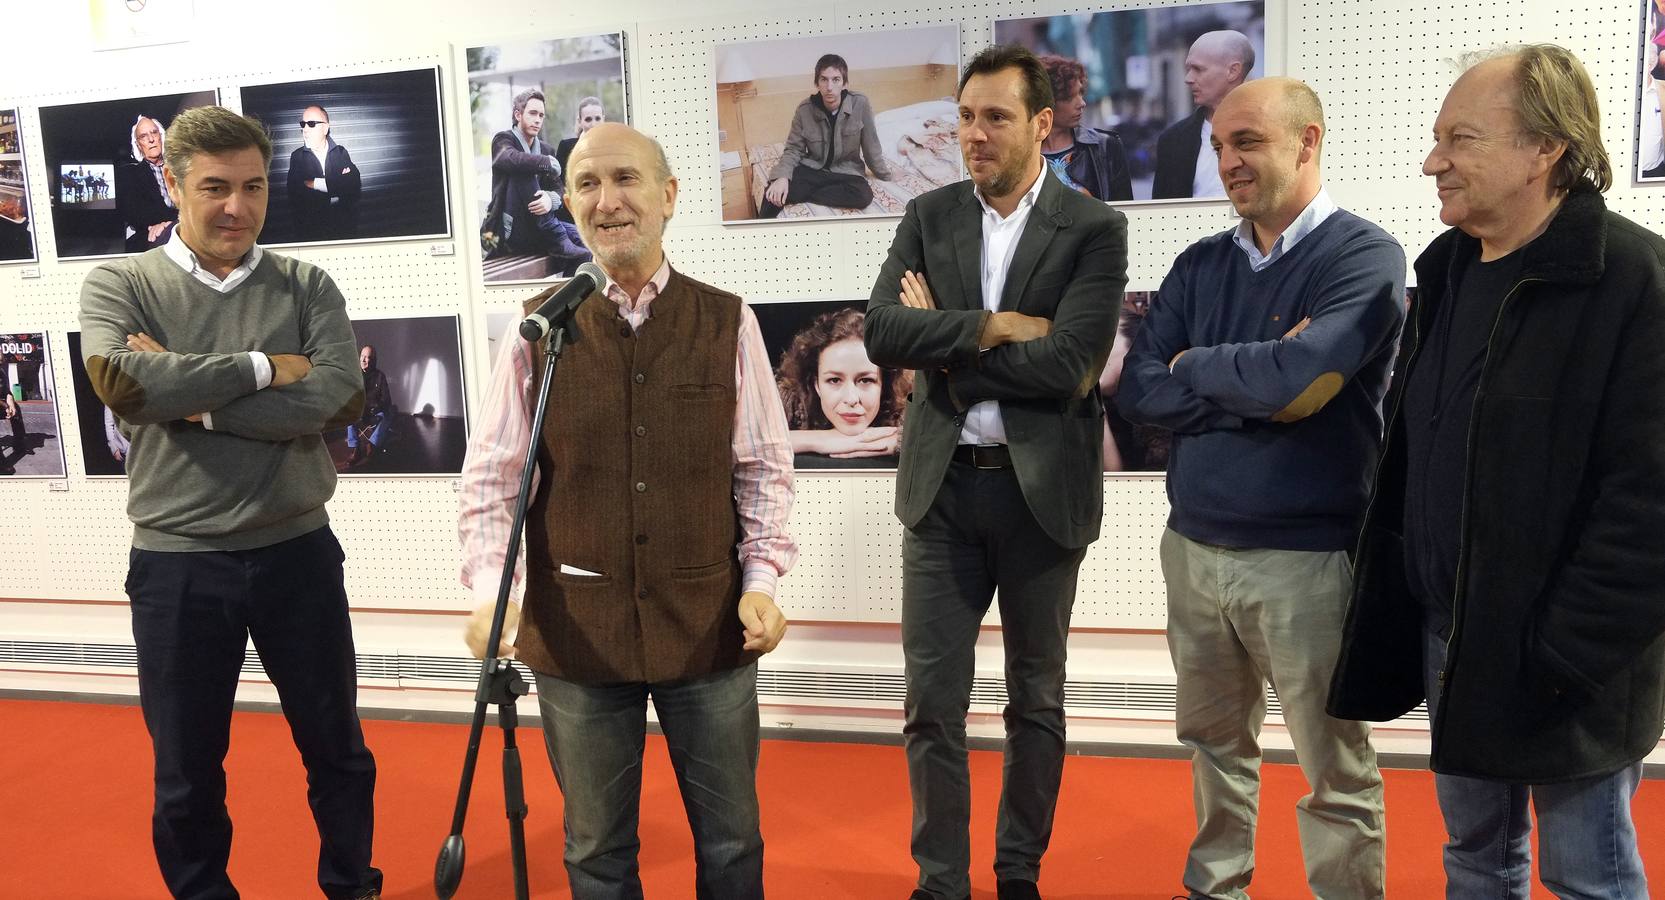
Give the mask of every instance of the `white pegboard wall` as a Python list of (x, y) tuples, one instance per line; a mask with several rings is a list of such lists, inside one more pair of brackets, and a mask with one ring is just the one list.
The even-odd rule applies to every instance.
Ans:
[[(201, 37), (189, 44), (96, 54), (60, 40), (63, 24), (49, 5), (14, 12), (15, 42), (0, 95), (0, 106), (20, 107), (41, 262), (0, 267), (0, 330), (46, 329), (51, 336), (69, 491), (52, 492), (45, 481), (3, 482), (0, 489), (29, 514), (0, 525), (0, 535), (14, 554), (41, 563), (15, 569), (9, 593), (43, 599), (120, 600), (130, 528), (124, 514), (125, 482), (83, 478), (63, 334), (74, 328), (81, 279), (96, 262), (59, 263), (54, 257), (37, 107), (216, 86), (234, 103), (236, 85), (440, 64), (453, 240), (371, 243), (281, 250), (324, 267), (343, 288), (353, 317), (460, 313), (470, 400), (476, 410), (486, 374), (481, 317), (536, 292), (537, 286), (483, 288), (477, 282), (476, 191), (467, 159), (466, 75), (456, 66), (457, 48), (502, 40), (625, 30), (633, 121), (662, 140), (682, 183), (676, 213), (665, 238), (673, 262), (689, 274), (748, 297), (866, 297), (892, 240), (897, 219), (722, 226), (716, 172), (713, 45), (741, 41), (958, 23), (963, 56), (989, 43), (994, 19), (1139, 7), (1137, 0), (931, 3), (713, 0), (694, 10), (648, 0), (620, 0), (598, 8), (509, 0), (482, 7), (423, 0), (335, 4), (299, 0), (259, 43), (218, 41), (215, 29), (243, 14), (231, 0), (197, 0)], [(1501, 42), (1553, 39), (1577, 51), (1597, 83), (1617, 179), (1609, 204), (1658, 231), (1665, 223), (1665, 185), (1630, 186), (1638, 8), (1629, 0), (1431, 3), (1391, 0), (1367, 10), (1336, 0), (1268, 2), (1268, 56), (1320, 91), (1331, 125), (1324, 166), (1336, 200), (1395, 234), (1411, 259), (1441, 230), (1430, 180), (1419, 173), (1434, 115), (1455, 74), (1448, 59)], [(370, 644), (422, 611), (467, 609), (469, 602), (458, 585), (453, 479), (344, 479), (331, 506), (332, 522), (348, 553), (348, 588), (357, 609), (388, 612), (361, 618)], [(799, 568), (782, 583), (783, 603), (798, 622), (897, 622), (900, 614), (902, 529), (893, 515), (891, 475), (800, 475), (794, 529), (804, 549)], [(1160, 478), (1107, 478), (1104, 530), (1084, 564), (1073, 623), (1080, 629), (1148, 632), (1164, 626), (1163, 590), (1155, 553), (1167, 507)], [(1129, 207), (1130, 289), (1154, 289), (1184, 246), (1235, 224), (1225, 203), (1174, 203)], [(831, 640), (803, 650), (814, 661), (832, 663), (853, 652)], [(322, 16), (334, 23), (326, 34), (307, 34), (304, 23)], [(454, 245), (450, 256), (429, 255), (434, 243)]]

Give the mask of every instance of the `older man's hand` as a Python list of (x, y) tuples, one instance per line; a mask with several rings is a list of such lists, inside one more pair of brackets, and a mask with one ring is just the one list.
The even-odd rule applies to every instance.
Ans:
[[(465, 629), (465, 642), (474, 658), (483, 659), (485, 655), (485, 648), (490, 635), (490, 629), (495, 607), (493, 603), (479, 605), (471, 614)], [(503, 628), (503, 635), (513, 634), (516, 629), (520, 612), (518, 604), (511, 601), (507, 604)], [(500, 658), (514, 658), (516, 654), (515, 647), (500, 638), (496, 656)]]

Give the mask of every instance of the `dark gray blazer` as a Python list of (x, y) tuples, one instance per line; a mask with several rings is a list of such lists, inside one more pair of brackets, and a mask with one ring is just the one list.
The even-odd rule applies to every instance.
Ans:
[[(879, 365), (919, 369), (906, 413), (897, 488), (896, 513), (904, 525), (912, 528), (925, 515), (939, 491), (970, 405), (983, 400), (999, 400), (1015, 472), (1032, 513), (1049, 536), (1062, 547), (1083, 547), (1097, 538), (1102, 514), (1102, 406), (1096, 385), (1115, 336), (1127, 274), (1126, 216), (1100, 202), (1069, 190), (1043, 168), (1043, 184), (1015, 251), (998, 309), (1051, 319), (1054, 327), (1048, 338), (978, 351), (979, 337), (990, 314), (983, 309), (981, 285), (982, 209), (968, 180), (934, 190), (910, 202), (872, 293), (865, 320), (865, 342), (870, 358)], [(899, 303), (900, 276), (908, 270), (924, 274), (938, 309), (914, 310)]]

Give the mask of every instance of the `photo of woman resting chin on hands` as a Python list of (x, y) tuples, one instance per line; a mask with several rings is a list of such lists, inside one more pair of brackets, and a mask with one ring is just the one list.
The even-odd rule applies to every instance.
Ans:
[(776, 378), (786, 412), (797, 468), (893, 467), (900, 448), (905, 401), (912, 379), (911, 372), (883, 369), (870, 361), (863, 346), (863, 311), (847, 308), (823, 313), (796, 334), (783, 353)]

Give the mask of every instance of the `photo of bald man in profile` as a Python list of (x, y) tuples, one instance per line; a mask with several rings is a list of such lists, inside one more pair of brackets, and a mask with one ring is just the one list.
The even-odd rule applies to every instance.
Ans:
[(1250, 80), (1281, 73), (1280, 60), (1268, 56), (1265, 0), (1230, 0), (1177, 6), (1158, 5), (995, 21), (995, 43), (1020, 45), (1042, 57), (1054, 79), (1054, 130), (1043, 148), (1054, 171), (1066, 185), (1112, 204), (1198, 200), (1225, 201), (1210, 143), (1213, 111), (1232, 90)]
[(1234, 30), (1218, 30), (1205, 33), (1192, 44), (1185, 60), (1185, 84), (1196, 107), (1192, 114), (1170, 126), (1158, 138), (1152, 199), (1225, 198), (1224, 189), (1217, 172), (1215, 155), (1209, 141), (1214, 110), (1231, 91), (1248, 79), (1256, 60), (1254, 47), (1246, 36)]

